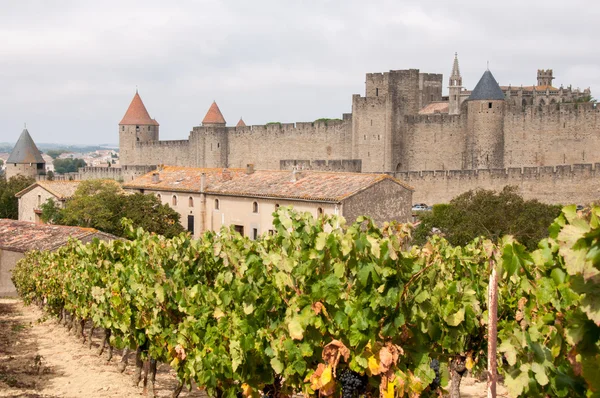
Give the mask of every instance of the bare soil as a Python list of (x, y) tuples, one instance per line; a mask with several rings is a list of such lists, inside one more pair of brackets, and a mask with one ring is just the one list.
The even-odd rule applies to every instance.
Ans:
[[(91, 350), (79, 339), (68, 333), (66, 328), (53, 319), (49, 319), (35, 306), (25, 307), (20, 300), (12, 298), (0, 298), (0, 397), (52, 398), (57, 397), (81, 398), (86, 397), (137, 397), (143, 395), (143, 387), (133, 386), (134, 354), (129, 354), (129, 364), (124, 373), (120, 373), (117, 368), (122, 352), (116, 349), (110, 364), (106, 360), (106, 353), (100, 358), (97, 353), (102, 338), (98, 333), (94, 336)], [(177, 378), (168, 365), (162, 363), (158, 368), (155, 385), (157, 397), (170, 397), (177, 384)], [(205, 393), (197, 390), (190, 392), (184, 389), (180, 397), (206, 397)]]
[[(92, 397), (136, 397), (145, 395), (142, 387), (133, 386), (134, 361), (134, 353), (129, 353), (129, 364), (124, 373), (120, 373), (117, 367), (123, 353), (119, 350), (114, 350), (112, 361), (106, 362), (106, 352), (101, 358), (96, 354), (103, 337), (96, 331), (91, 349), (70, 333), (54, 319), (50, 319), (34, 306), (25, 307), (20, 300), (12, 298), (0, 298), (0, 397), (54, 398), (63, 397), (75, 398)], [(156, 378), (156, 392), (158, 397), (170, 397), (177, 384), (176, 376), (167, 364), (159, 364)], [(486, 384), (471, 377), (464, 377), (461, 383), (461, 398), (486, 397)], [(180, 397), (208, 397), (203, 391), (194, 390), (190, 392), (184, 389)], [(498, 385), (498, 396), (508, 396), (505, 387)]]

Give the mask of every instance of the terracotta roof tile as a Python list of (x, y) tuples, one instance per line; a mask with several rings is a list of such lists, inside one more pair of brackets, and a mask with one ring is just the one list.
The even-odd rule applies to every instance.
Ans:
[(4, 219), (0, 219), (0, 249), (17, 252), (26, 252), (30, 250), (53, 250), (67, 243), (70, 237), (86, 243), (95, 238), (102, 240), (109, 240), (120, 239), (112, 235), (107, 234), (91, 228), (37, 224), (29, 222)]
[(159, 182), (152, 182), (152, 175), (157, 172), (149, 173), (123, 185), (127, 189), (142, 189), (173, 192), (184, 192), (197, 193), (201, 192), (201, 174), (206, 173), (206, 184), (204, 192), (208, 194), (231, 196), (276, 198), (333, 202), (338, 202), (359, 192), (382, 180), (390, 180), (408, 189), (414, 189), (408, 185), (386, 174), (320, 172), (322, 171), (302, 171), (297, 174), (294, 182), (292, 171), (269, 170), (257, 170), (250, 174), (246, 173), (245, 169), (194, 168), (174, 166), (166, 166), (159, 173)]
[(136, 89), (136, 93), (133, 98), (127, 111), (123, 118), (119, 124), (122, 125), (159, 125), (157, 121), (151, 118), (141, 98)]
[(236, 126), (237, 127), (245, 127), (247, 126), (241, 117)]
[[(518, 90), (522, 89), (525, 91), (544, 91), (548, 90), (553, 91), (559, 91), (559, 88), (554, 87), (550, 85), (543, 85), (541, 86), (510, 86), (511, 91), (512, 90)], [(509, 86), (501, 86), (502, 91), (507, 91), (509, 88)]]
[(14, 196), (19, 197), (24, 195), (36, 187), (41, 187), (58, 198), (59, 200), (63, 200), (71, 198), (73, 196), (81, 181), (38, 181), (23, 190), (19, 192)]
[(202, 122), (203, 125), (220, 124), (226, 124), (226, 122), (218, 106), (214, 100)]
[(449, 109), (449, 102), (431, 102), (417, 113), (422, 114), (427, 114), (444, 113), (448, 113)]

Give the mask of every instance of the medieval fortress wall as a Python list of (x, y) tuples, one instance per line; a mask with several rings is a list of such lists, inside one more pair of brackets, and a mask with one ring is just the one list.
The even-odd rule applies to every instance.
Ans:
[[(446, 201), (467, 190), (476, 188), (501, 189), (506, 185), (518, 185), (526, 197), (535, 197), (547, 202), (565, 203), (572, 201), (582, 203), (597, 198), (600, 178), (600, 110), (595, 103), (580, 101), (591, 92), (551, 87), (552, 71), (538, 70), (538, 87), (501, 88), (488, 70), (472, 92), (464, 90), (456, 58), (450, 81), (450, 95), (442, 96), (443, 76), (412, 69), (366, 74), (365, 95), (352, 95), (352, 112), (335, 120), (246, 126), (241, 120), (237, 127), (228, 127), (216, 104), (212, 106), (201, 126), (194, 127), (186, 140), (159, 141), (158, 122), (150, 118), (137, 93), (119, 128), (124, 181), (147, 167), (163, 164), (198, 167), (244, 167), (251, 162), (258, 169), (276, 169), (297, 166), (319, 169), (391, 173), (413, 185), (415, 201), (431, 204)], [(105, 173), (113, 175), (118, 171), (89, 170), (81, 175), (100, 177)]]
[(413, 202), (430, 204), (448, 202), (454, 197), (469, 190), (482, 189), (488, 189), (499, 190), (508, 185), (517, 186), (525, 199), (536, 199), (549, 204), (588, 204), (600, 198), (600, 163), (593, 164), (576, 164), (572, 165), (494, 169), (466, 170), (446, 170), (396, 173), (396, 177), (415, 187)]

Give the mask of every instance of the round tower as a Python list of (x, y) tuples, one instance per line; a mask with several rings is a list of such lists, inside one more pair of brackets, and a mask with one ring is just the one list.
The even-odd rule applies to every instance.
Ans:
[(228, 139), (227, 134), (226, 122), (216, 102), (214, 100), (202, 122), (202, 126), (204, 131), (204, 167), (228, 167), (227, 152)]
[(30, 135), (26, 127), (22, 132), (6, 163), (6, 178), (7, 180), (14, 176), (19, 175), (30, 177), (35, 177), (42, 174), (45, 174), (45, 162), (41, 154)]
[(468, 98), (467, 144), (466, 157), (466, 169), (481, 169), (504, 168), (504, 118), (506, 103), (504, 94), (491, 72), (487, 69)]
[(137, 90), (123, 118), (119, 124), (119, 157), (120, 165), (138, 165), (145, 164), (143, 159), (139, 159), (136, 155), (136, 146), (141, 143), (159, 140), (159, 124), (156, 120), (151, 118)]

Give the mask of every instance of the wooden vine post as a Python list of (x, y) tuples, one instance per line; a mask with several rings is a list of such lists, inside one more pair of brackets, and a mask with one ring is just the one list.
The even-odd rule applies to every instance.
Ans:
[(497, 318), (498, 296), (498, 282), (496, 268), (496, 262), (492, 259), (490, 259), (490, 265), (491, 269), (488, 290), (488, 350), (487, 355), (488, 359), (487, 374), (487, 398), (496, 398), (497, 370)]

